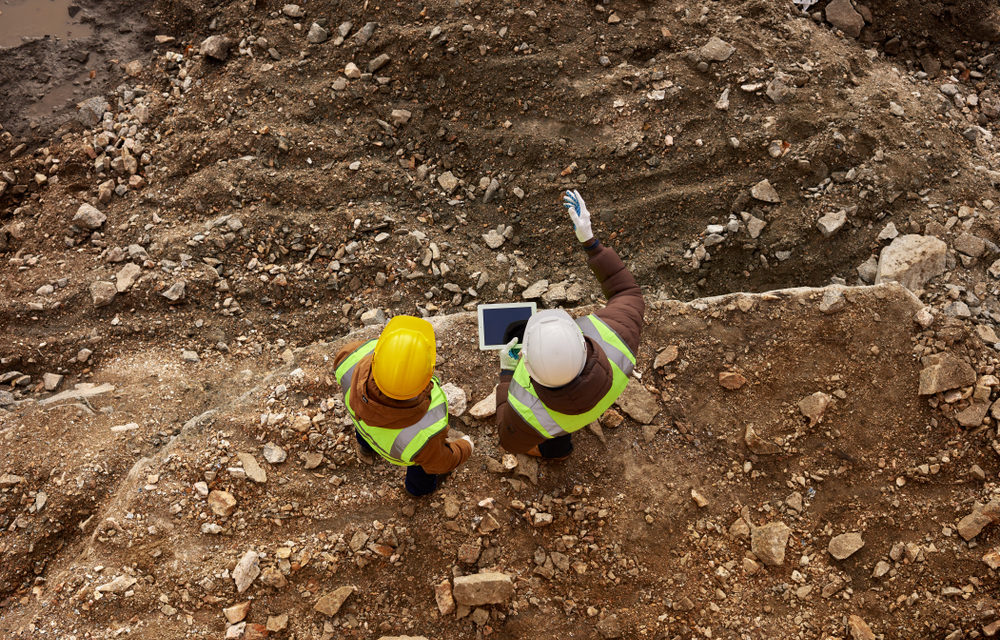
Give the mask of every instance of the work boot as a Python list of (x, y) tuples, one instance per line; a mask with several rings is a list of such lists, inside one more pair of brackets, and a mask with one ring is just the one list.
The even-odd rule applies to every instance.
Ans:
[(539, 450), (537, 445), (527, 451), (526, 454), (527, 455), (538, 458), (548, 461), (557, 462), (565, 460), (570, 457), (571, 453), (560, 457), (552, 457), (552, 458), (543, 456)]
[(355, 442), (355, 448), (358, 459), (361, 463), (370, 466), (375, 464), (375, 454), (366, 450), (357, 442)]

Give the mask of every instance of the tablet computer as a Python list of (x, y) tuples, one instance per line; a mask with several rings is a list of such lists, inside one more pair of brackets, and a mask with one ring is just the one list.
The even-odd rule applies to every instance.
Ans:
[(505, 345), (504, 336), (505, 331), (511, 323), (528, 320), (536, 310), (536, 303), (531, 302), (511, 303), (485, 304), (478, 305), (479, 350), (499, 350)]

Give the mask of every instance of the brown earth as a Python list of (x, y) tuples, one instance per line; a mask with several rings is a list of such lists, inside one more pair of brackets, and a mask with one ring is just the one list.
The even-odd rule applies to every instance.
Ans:
[[(313, 2), (302, 20), (282, 15), (283, 2), (156, 0), (149, 11), (116, 12), (108, 5), (82, 3), (96, 31), (90, 42), (35, 41), (8, 51), (0, 62), (0, 169), (10, 176), (0, 194), (0, 370), (31, 375), (29, 386), (4, 385), (16, 402), (0, 410), (1, 470), (27, 479), (0, 492), (0, 628), (13, 637), (59, 634), (220, 637), (226, 628), (219, 609), (239, 601), (224, 571), (252, 546), (274, 567), (277, 549), (294, 542), (286, 588), (252, 587), (251, 623), (286, 611), (295, 637), (369, 637), (406, 631), (431, 637), (518, 637), (552, 628), (552, 637), (595, 637), (595, 622), (616, 614), (625, 637), (846, 637), (844, 617), (860, 614), (884, 637), (972, 637), (995, 619), (994, 574), (979, 559), (998, 534), (989, 529), (970, 547), (953, 533), (955, 521), (992, 496), (997, 471), (990, 429), (956, 429), (950, 399), (933, 408), (915, 396), (920, 355), (955, 348), (988, 377), (997, 360), (973, 330), (1000, 321), (992, 259), (950, 255), (948, 270), (922, 298), (937, 309), (960, 297), (978, 312), (970, 319), (944, 318), (919, 335), (908, 296), (861, 293), (848, 311), (828, 316), (780, 296), (744, 313), (729, 299), (699, 309), (666, 300), (859, 280), (856, 268), (888, 243), (877, 237), (886, 225), (955, 242), (963, 230), (1000, 243), (997, 155), (991, 139), (962, 137), (972, 127), (995, 128), (997, 7), (991, 3), (872, 3), (872, 22), (855, 42), (781, 3), (430, 3)], [(631, 418), (601, 441), (584, 433), (573, 464), (542, 466), (537, 485), (490, 469), (500, 458), (490, 425), (465, 418), (478, 453), (433, 500), (413, 504), (399, 496), (399, 470), (358, 465), (340, 415), (306, 433), (259, 420), (264, 412), (337, 413), (324, 356), (373, 309), (433, 316), (512, 299), (538, 279), (584, 286), (581, 299), (546, 298), (543, 307), (599, 301), (558, 203), (565, 188), (580, 189), (595, 216), (595, 231), (627, 260), (653, 305), (643, 348), (643, 381), (660, 394), (659, 433), (648, 443)], [(486, 625), (435, 613), (432, 585), (470, 567), (454, 559), (488, 511), (503, 525), (484, 537), (486, 561), (517, 577), (514, 601), (489, 612)], [(101, 130), (48, 108), (102, 94), (122, 137), (141, 144), (135, 187), (122, 167), (99, 168)], [(474, 329), (463, 316), (442, 341), (441, 373), (478, 400), (493, 387), (495, 362), (471, 350)], [(785, 566), (744, 575), (748, 542), (726, 532), (744, 507), (753, 526), (781, 517), (793, 530)], [(205, 505), (191, 487), (209, 470), (240, 502), (220, 537), (199, 532)], [(225, 472), (235, 451), (254, 452), (271, 439), (291, 454), (259, 487)], [(42, 409), (42, 373), (64, 373), (63, 389), (79, 382), (112, 383), (117, 391), (77, 406)], [(140, 280), (105, 307), (93, 307), (89, 286), (114, 277), (126, 261), (142, 266)], [(329, 631), (311, 607), (316, 597), (345, 583), (359, 588)], [(808, 428), (794, 404), (812, 392), (844, 390), (819, 426)], [(871, 571), (897, 541), (921, 545), (921, 556), (877, 580)], [(830, 536), (862, 530), (867, 546), (844, 562), (825, 553)], [(736, 47), (730, 59), (700, 67), (695, 51), (715, 35)], [(136, 576), (135, 596), (95, 598), (93, 588), (125, 572)], [(96, 204), (109, 218), (94, 234), (70, 227), (82, 202)], [(744, 442), (746, 424), (784, 444), (780, 454), (753, 455)], [(374, 550), (347, 551), (357, 529), (397, 550), (395, 564)], [(214, 33), (234, 42), (224, 63), (198, 55), (198, 45)], [(671, 380), (650, 368), (657, 347), (680, 345)], [(820, 215), (848, 209), (846, 227), (826, 238), (815, 227)], [(721, 369), (741, 370), (749, 386), (729, 393), (716, 383)], [(353, 61), (362, 72), (383, 52), (390, 60), (373, 74), (345, 81), (344, 66)], [(751, 197), (750, 188), (766, 177), (782, 199), (772, 205)], [(513, 227), (503, 248), (490, 250), (481, 236), (499, 224)], [(70, 55), (83, 46), (97, 74), (88, 86)], [(978, 101), (958, 108), (938, 87), (947, 82)], [(586, 572), (553, 568), (552, 551), (586, 563)], [(777, 76), (794, 92), (776, 103), (764, 90)], [(307, 450), (327, 457), (322, 468), (306, 471), (297, 455)], [(554, 514), (551, 528), (530, 527), (531, 507)], [(314, 19), (332, 33), (321, 45), (305, 39)], [(794, 515), (784, 501), (793, 490), (805, 496), (805, 511)], [(174, 304), (160, 294), (181, 279), (187, 294)], [(737, 225), (710, 247), (707, 225)], [(454, 520), (441, 514), (449, 494), (464, 507)], [(100, 202), (98, 186), (108, 180), (123, 191)], [(460, 182), (449, 194), (437, 178), (449, 170)], [(750, 215), (768, 223), (757, 238), (747, 232)], [(836, 575), (845, 582), (829, 599), (820, 594)], [(378, 25), (363, 44), (355, 34), (367, 21)], [(352, 21), (347, 40), (336, 45), (337, 25)], [(701, 511), (689, 497), (693, 487), (710, 501)], [(49, 496), (40, 514), (32, 511), (39, 489)], [(964, 596), (941, 595), (944, 585), (970, 589)], [(140, 427), (119, 436), (108, 428), (132, 422)], [(985, 471), (985, 484), (968, 475), (973, 463)], [(182, 349), (198, 353), (198, 364), (182, 362)], [(715, 106), (728, 87), (729, 109)]]

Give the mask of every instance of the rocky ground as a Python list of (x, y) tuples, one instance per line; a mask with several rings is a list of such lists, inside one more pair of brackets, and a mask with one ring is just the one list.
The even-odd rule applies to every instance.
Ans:
[[(148, 11), (118, 18), (83, 2), (93, 30), (87, 41), (33, 40), (3, 52), (0, 74), (12, 86), (0, 102), (0, 485), (0, 628), (7, 637), (451, 637), (848, 638), (976, 638), (998, 632), (996, 570), (1000, 565), (997, 323), (1000, 319), (1000, 160), (996, 152), (998, 11), (992, 3), (733, 2), (729, 3), (306, 3), (154, 1)], [(572, 463), (542, 465), (498, 451), (487, 405), (496, 374), (495, 360), (475, 350), (475, 304), (522, 299), (582, 310), (601, 300), (558, 204), (562, 189), (579, 188), (595, 215), (595, 228), (635, 272), (650, 302), (637, 376), (619, 406), (581, 436)], [(453, 384), (455, 424), (478, 442), (475, 456), (429, 501), (404, 498), (397, 469), (358, 462), (328, 362), (339, 345), (398, 313), (426, 315), (438, 324), (440, 375)], [(73, 54), (100, 63), (85, 78), (61, 56)], [(29, 65), (45, 47), (50, 77)], [(69, 119), (56, 104), (78, 103)]]

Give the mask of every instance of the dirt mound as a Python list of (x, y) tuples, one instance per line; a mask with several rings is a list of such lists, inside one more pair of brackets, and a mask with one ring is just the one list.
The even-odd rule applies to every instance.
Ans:
[[(954, 524), (990, 493), (976, 476), (998, 472), (987, 433), (960, 435), (915, 395), (921, 367), (912, 357), (920, 303), (905, 289), (894, 285), (857, 289), (805, 289), (653, 305), (632, 397), (653, 403), (654, 420), (643, 425), (622, 408), (579, 437), (573, 464), (540, 465), (521, 455), (512, 469), (496, 446), (494, 426), (466, 415), (452, 419), (478, 442), (476, 456), (427, 501), (404, 497), (398, 468), (359, 464), (342, 404), (329, 384), (329, 362), (342, 340), (285, 353), (286, 364), (266, 376), (260, 362), (242, 361), (235, 379), (202, 362), (178, 377), (155, 353), (108, 363), (98, 376), (116, 385), (113, 393), (92, 397), (93, 415), (82, 406), (59, 409), (88, 427), (51, 433), (69, 439), (42, 451), (7, 445), (4, 466), (23, 478), (6, 490), (5, 513), (21, 512), (4, 542), (6, 586), (34, 584), (30, 594), (6, 600), (2, 628), (9, 638), (30, 638), (44, 627), (49, 633), (126, 632), (135, 637), (220, 636), (227, 626), (220, 610), (250, 598), (248, 629), (284, 614), (295, 637), (368, 637), (400, 633), (452, 638), (486, 631), (510, 639), (543, 626), (554, 634), (591, 638), (614, 626), (626, 638), (652, 633), (671, 637), (685, 629), (746, 630), (779, 635), (797, 627), (815, 634), (842, 635), (845, 616), (860, 615), (879, 633), (922, 638), (992, 622), (983, 552), (958, 541)], [(458, 381), (473, 402), (490, 393), (492, 382), (475, 374), (493, 369), (491, 358), (469, 358), (462, 347), (475, 337), (474, 313), (436, 319), (437, 333), (451, 336), (441, 355), (443, 380)], [(459, 607), (458, 618), (435, 603), (436, 584), (482, 570), (512, 576), (515, 594), (497, 607)], [(8, 444), (25, 441), (54, 414), (27, 403), (3, 427)], [(781, 565), (749, 539), (751, 530), (780, 520), (791, 530)], [(235, 564), (252, 549), (262, 574), (240, 595), (232, 578)], [(318, 598), (345, 584), (357, 591), (332, 618), (312, 610)], [(861, 534), (863, 549), (840, 561), (826, 551), (832, 538), (850, 532)], [(236, 504), (226, 516), (214, 511), (209, 491), (227, 491)], [(677, 348), (677, 357), (656, 371), (652, 363), (663, 347)], [(248, 479), (247, 453), (264, 468), (263, 484)], [(919, 616), (902, 603), (915, 589), (922, 594)], [(69, 464), (58, 453), (72, 447), (86, 464)], [(986, 545), (998, 534), (989, 528), (978, 539)], [(44, 579), (30, 579), (45, 562)], [(803, 400), (823, 396), (820, 407)], [(184, 379), (205, 380), (193, 389)]]
[[(96, 98), (53, 138), (30, 128), (23, 96), (52, 90), (32, 56), (68, 78), (81, 71), (68, 42), (25, 43), (0, 62), (0, 76), (16, 88), (0, 100), (0, 438), (0, 508), (0, 628), (17, 638), (50, 633), (174, 637), (226, 633), (220, 609), (253, 596), (245, 638), (285, 611), (296, 637), (377, 637), (381, 634), (516, 637), (552, 627), (560, 637), (786, 635), (846, 637), (845, 618), (865, 638), (858, 615), (884, 636), (935, 637), (991, 633), (992, 509), (993, 446), (1000, 315), (1000, 168), (994, 136), (999, 109), (994, 42), (980, 41), (972, 21), (992, 24), (996, 6), (963, 16), (951, 5), (880, 5), (840, 4), (843, 30), (787, 4), (749, 0), (701, 5), (649, 4), (370, 3), (158, 0), (116, 54), (118, 26), (141, 15), (109, 16), (99, 4), (94, 51), (110, 60), (78, 97)], [(502, 458), (489, 423), (459, 417), (480, 444), (473, 464), (455, 474), (439, 496), (420, 504), (401, 500), (397, 469), (359, 465), (328, 366), (331, 350), (352, 332), (398, 313), (451, 318), (440, 356), (442, 373), (478, 401), (492, 389), (495, 361), (471, 350), (475, 305), (531, 298), (542, 307), (583, 307), (601, 300), (559, 204), (563, 189), (580, 189), (594, 215), (597, 235), (627, 259), (651, 305), (635, 397), (659, 412), (650, 425), (613, 417), (581, 439), (579, 464), (544, 466)], [(515, 595), (500, 606), (448, 609), (446, 580), (489, 567), (511, 577)], [(115, 391), (43, 405), (38, 401), (79, 384), (112, 384)], [(356, 587), (337, 616), (312, 613), (317, 600), (341, 587)], [(926, 306), (898, 288), (840, 289), (841, 285), (883, 282), (890, 265)], [(826, 547), (842, 534), (860, 533), (865, 546), (840, 561)], [(246, 593), (234, 593), (232, 575), (240, 559), (263, 572)], [(203, 493), (231, 492), (236, 511), (218, 516)], [(830, 289), (704, 297), (830, 283)], [(661, 371), (651, 366), (659, 346), (679, 352)], [(244, 478), (253, 465), (247, 453), (267, 472), (264, 484)], [(918, 398), (924, 370), (927, 385), (955, 384)], [(833, 545), (839, 556), (857, 540), (850, 535)]]

